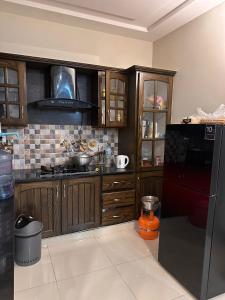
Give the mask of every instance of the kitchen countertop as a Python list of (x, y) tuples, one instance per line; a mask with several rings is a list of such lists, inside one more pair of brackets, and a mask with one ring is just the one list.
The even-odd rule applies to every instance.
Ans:
[(134, 173), (134, 169), (128, 166), (127, 168), (123, 169), (118, 169), (114, 167), (109, 168), (101, 167), (98, 172), (94, 168), (87, 172), (83, 172), (71, 174), (64, 174), (62, 173), (55, 175), (45, 177), (41, 177), (41, 173), (40, 169), (23, 169), (15, 170), (13, 171), (15, 182), (16, 183), (24, 183), (38, 181), (45, 181), (58, 180), (76, 178), (95, 176), (112, 175), (117, 175), (121, 174)]

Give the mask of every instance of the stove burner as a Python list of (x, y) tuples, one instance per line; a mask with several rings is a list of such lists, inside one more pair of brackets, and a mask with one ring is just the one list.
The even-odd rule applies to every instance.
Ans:
[(67, 166), (60, 165), (56, 166), (41, 166), (41, 171), (40, 176), (43, 177), (49, 177), (53, 176), (62, 175), (80, 174), (88, 172), (94, 172), (96, 171), (90, 170), (84, 166), (85, 167), (76, 168), (73, 166)]

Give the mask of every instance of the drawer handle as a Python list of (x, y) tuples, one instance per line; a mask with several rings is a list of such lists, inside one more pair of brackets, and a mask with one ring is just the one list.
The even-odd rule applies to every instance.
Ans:
[(111, 216), (115, 219), (120, 218), (120, 216), (116, 215)]
[(122, 182), (116, 181), (114, 181), (113, 184), (120, 184)]
[(115, 202), (119, 202), (121, 200), (119, 198), (115, 198), (114, 201)]

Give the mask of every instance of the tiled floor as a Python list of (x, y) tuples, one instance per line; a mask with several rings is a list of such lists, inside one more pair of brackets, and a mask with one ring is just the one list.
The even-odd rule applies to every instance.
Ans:
[[(27, 267), (15, 267), (15, 300), (91, 300), (176, 300), (194, 300), (182, 286), (181, 286), (166, 272), (161, 268), (156, 259), (157, 255), (157, 241), (143, 241), (136, 232), (134, 222), (131, 222), (123, 224), (117, 225), (43, 240), (42, 258), (40, 262), (33, 266)], [(225, 300), (225, 295), (214, 299)]]

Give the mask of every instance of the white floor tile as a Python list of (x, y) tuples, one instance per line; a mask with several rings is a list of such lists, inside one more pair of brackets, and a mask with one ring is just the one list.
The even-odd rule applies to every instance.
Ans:
[(54, 282), (55, 278), (52, 265), (49, 254), (47, 248), (42, 248), (42, 256), (41, 260), (37, 263), (31, 266), (22, 267), (15, 265), (14, 275), (15, 279), (15, 282), (14, 287), (15, 291), (19, 291), (39, 286), (48, 283)]
[(50, 284), (45, 285), (35, 288), (29, 289), (24, 291), (16, 292), (15, 295), (14, 300), (60, 300), (58, 289), (56, 283), (52, 283)]
[(90, 274), (73, 278), (74, 279), (65, 280), (58, 283), (59, 290), (61, 299), (66, 300), (91, 300), (89, 299), (98, 300), (136, 300), (129, 289), (123, 281), (120, 276), (114, 268), (115, 267), (111, 267), (104, 270), (94, 272)]
[(160, 267), (157, 262), (150, 258), (147, 258), (123, 264), (116, 266), (121, 275), (133, 292), (138, 300), (171, 300), (184, 294), (183, 288)]
[(151, 255), (151, 253), (146, 242), (140, 238), (138, 234), (134, 231), (123, 230), (119, 232), (112, 232), (109, 234), (103, 236), (97, 237), (99, 243), (104, 249), (106, 253), (109, 257), (113, 264), (118, 264), (126, 262), (145, 257)]
[(107, 235), (113, 232), (117, 232), (125, 230), (129, 230), (131, 231), (135, 229), (136, 227), (137, 226), (135, 221), (130, 221), (132, 222), (128, 222), (114, 225), (102, 227), (98, 228), (94, 230), (93, 229), (93, 233), (95, 237), (99, 237)]
[(209, 299), (212, 300), (225, 300), (225, 294), (221, 294), (223, 295), (220, 295), (216, 297)]
[(91, 238), (95, 237), (94, 236), (93, 230), (86, 230), (88, 231), (84, 231), (68, 234), (63, 235), (50, 238), (46, 238), (42, 240), (42, 245), (47, 246), (63, 243), (63, 242), (73, 240), (81, 240)]
[(57, 280), (67, 279), (78, 275), (85, 274), (111, 266), (111, 262), (110, 261), (95, 239), (83, 239), (85, 240), (73, 241), (67, 241), (53, 246), (49, 246), (50, 255), (52, 260), (54, 270)]

